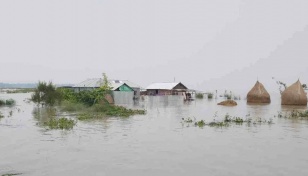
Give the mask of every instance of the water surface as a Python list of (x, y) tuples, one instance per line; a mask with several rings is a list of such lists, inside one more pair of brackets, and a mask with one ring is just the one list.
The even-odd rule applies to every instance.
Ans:
[[(112, 117), (94, 121), (78, 122), (74, 129), (69, 131), (53, 130), (47, 130), (38, 123), (41, 119), (33, 114), (37, 109), (34, 105), (23, 100), (30, 97), (30, 94), (0, 94), (0, 98), (12, 98), (17, 100), (17, 106), (10, 108), (1, 106), (0, 111), (6, 116), (0, 120), (0, 174), (11, 173), (21, 173), (25, 175), (49, 176), (60, 175), (125, 175), (129, 176), (144, 175), (184, 175), (244, 175), (308, 175), (308, 121), (300, 120), (281, 119), (274, 117), (278, 111), (289, 111), (295, 108), (306, 109), (308, 107), (281, 107), (279, 97), (273, 98), (272, 103), (268, 105), (246, 105), (245, 100), (239, 100), (237, 107), (225, 107), (216, 105), (221, 99), (208, 100), (204, 99), (191, 102), (183, 102), (181, 97), (171, 96), (148, 97), (143, 101), (132, 103), (129, 107), (147, 109), (147, 115), (138, 115), (128, 118)], [(214, 120), (221, 120), (226, 113), (233, 116), (273, 119), (274, 124), (232, 125), (228, 127), (219, 128), (206, 126), (202, 128), (187, 125), (182, 123), (182, 118), (190, 117), (209, 122)], [(13, 115), (8, 117), (11, 110)]]

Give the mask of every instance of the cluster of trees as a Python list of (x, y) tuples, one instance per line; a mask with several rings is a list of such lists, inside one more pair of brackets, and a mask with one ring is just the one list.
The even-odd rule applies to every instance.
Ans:
[(31, 97), (31, 100), (39, 105), (44, 106), (52, 106), (58, 103), (59, 105), (63, 100), (68, 101), (74, 103), (81, 103), (90, 106), (102, 101), (106, 101), (104, 97), (108, 93), (110, 93), (111, 89), (110, 82), (109, 84), (108, 79), (105, 73), (103, 75), (103, 85), (98, 89), (96, 89), (92, 91), (87, 91), (75, 92), (69, 89), (63, 88), (56, 88), (56, 86), (51, 82), (48, 83), (39, 81), (39, 82), (33, 93)]

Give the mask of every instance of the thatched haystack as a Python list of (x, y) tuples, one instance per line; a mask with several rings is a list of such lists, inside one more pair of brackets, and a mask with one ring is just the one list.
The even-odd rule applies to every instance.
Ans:
[(269, 93), (267, 91), (263, 85), (263, 84), (258, 81), (257, 81), (253, 88), (248, 92), (247, 97), (247, 103), (270, 103), (271, 101)]
[(302, 86), (299, 80), (297, 82), (288, 87), (282, 92), (281, 97), (281, 104), (284, 105), (302, 105), (307, 106), (307, 95)]
[(228, 100), (218, 103), (218, 105), (229, 106), (235, 106), (238, 104), (233, 100)]

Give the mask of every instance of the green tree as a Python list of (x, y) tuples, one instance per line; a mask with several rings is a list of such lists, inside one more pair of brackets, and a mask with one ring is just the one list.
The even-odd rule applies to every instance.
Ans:
[(105, 95), (111, 92), (112, 88), (107, 76), (106, 73), (104, 73), (102, 74), (103, 78), (103, 82), (100, 88), (94, 91), (95, 100), (94, 103), (100, 102), (101, 101), (105, 101), (106, 103), (105, 99)]
[(31, 97), (31, 100), (39, 105), (53, 106), (57, 101), (60, 102), (62, 97), (60, 91), (57, 91), (56, 87), (55, 86), (52, 82), (47, 83), (43, 81), (44, 82), (39, 81), (37, 86), (34, 91), (34, 92)]
[(307, 85), (305, 84), (302, 85), (303, 89), (307, 89)]

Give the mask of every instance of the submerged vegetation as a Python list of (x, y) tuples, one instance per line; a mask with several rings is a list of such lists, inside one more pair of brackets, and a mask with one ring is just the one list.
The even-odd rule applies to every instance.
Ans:
[(208, 93), (207, 95), (208, 99), (212, 99), (213, 97), (213, 93)]
[(197, 127), (201, 127), (201, 128), (205, 126), (214, 127), (225, 127), (229, 126), (233, 124), (237, 125), (248, 124), (263, 124), (261, 123), (273, 124), (273, 123), (272, 119), (267, 120), (259, 118), (255, 118), (254, 121), (252, 118), (248, 118), (244, 119), (240, 117), (236, 117), (236, 116), (233, 117), (228, 114), (225, 115), (223, 120), (221, 121), (216, 121), (215, 118), (217, 118), (217, 111), (214, 116), (214, 120), (211, 122), (206, 123), (205, 120), (201, 120), (197, 121), (195, 118), (193, 119), (189, 117), (187, 118), (182, 118), (182, 124), (189, 124), (187, 125), (192, 124)]
[(48, 83), (39, 81), (37, 86), (34, 90), (34, 92), (31, 97), (31, 100), (39, 106), (39, 105), (44, 106), (44, 105), (48, 106), (52, 106), (57, 102), (59, 103), (61, 100), (61, 96), (60, 92), (56, 89), (55, 85), (51, 82)]
[(297, 119), (308, 119), (308, 110), (301, 111), (297, 110), (294, 110), (290, 112), (284, 112), (286, 113), (280, 112), (278, 112), (277, 117), (282, 118)]
[(6, 100), (0, 99), (0, 106), (6, 106), (4, 105), (9, 106), (14, 106), (16, 103), (17, 102), (13, 99), (8, 99)]
[(196, 93), (196, 98), (199, 99), (203, 99), (204, 97), (205, 96), (201, 93)]
[(69, 119), (63, 117), (58, 119), (56, 118), (51, 118), (46, 122), (44, 122), (44, 126), (46, 126), (50, 129), (60, 129), (64, 130), (63, 129), (67, 130), (71, 129), (75, 126), (76, 122), (74, 120), (70, 119)]
[[(75, 113), (78, 120), (85, 120), (90, 119), (101, 118), (111, 116), (124, 117), (128, 117), (132, 115), (140, 114), (142, 115), (146, 113), (145, 110), (138, 110), (128, 109), (122, 106), (118, 106), (111, 104), (107, 101), (105, 97), (111, 94), (112, 87), (111, 87), (106, 74), (103, 74), (103, 83), (100, 88), (89, 91), (82, 91), (76, 92), (70, 89), (62, 88), (56, 88), (51, 81), (50, 83), (43, 82), (39, 82), (37, 87), (32, 95), (31, 100), (39, 106), (46, 106), (47, 108), (59, 110), (62, 112), (66, 112)], [(71, 129), (77, 123), (71, 119), (61, 118), (57, 119), (58, 116), (55, 112), (51, 117), (49, 116), (48, 120), (44, 122), (44, 126), (47, 126), (51, 129)], [(57, 108), (51, 108), (55, 106)]]

